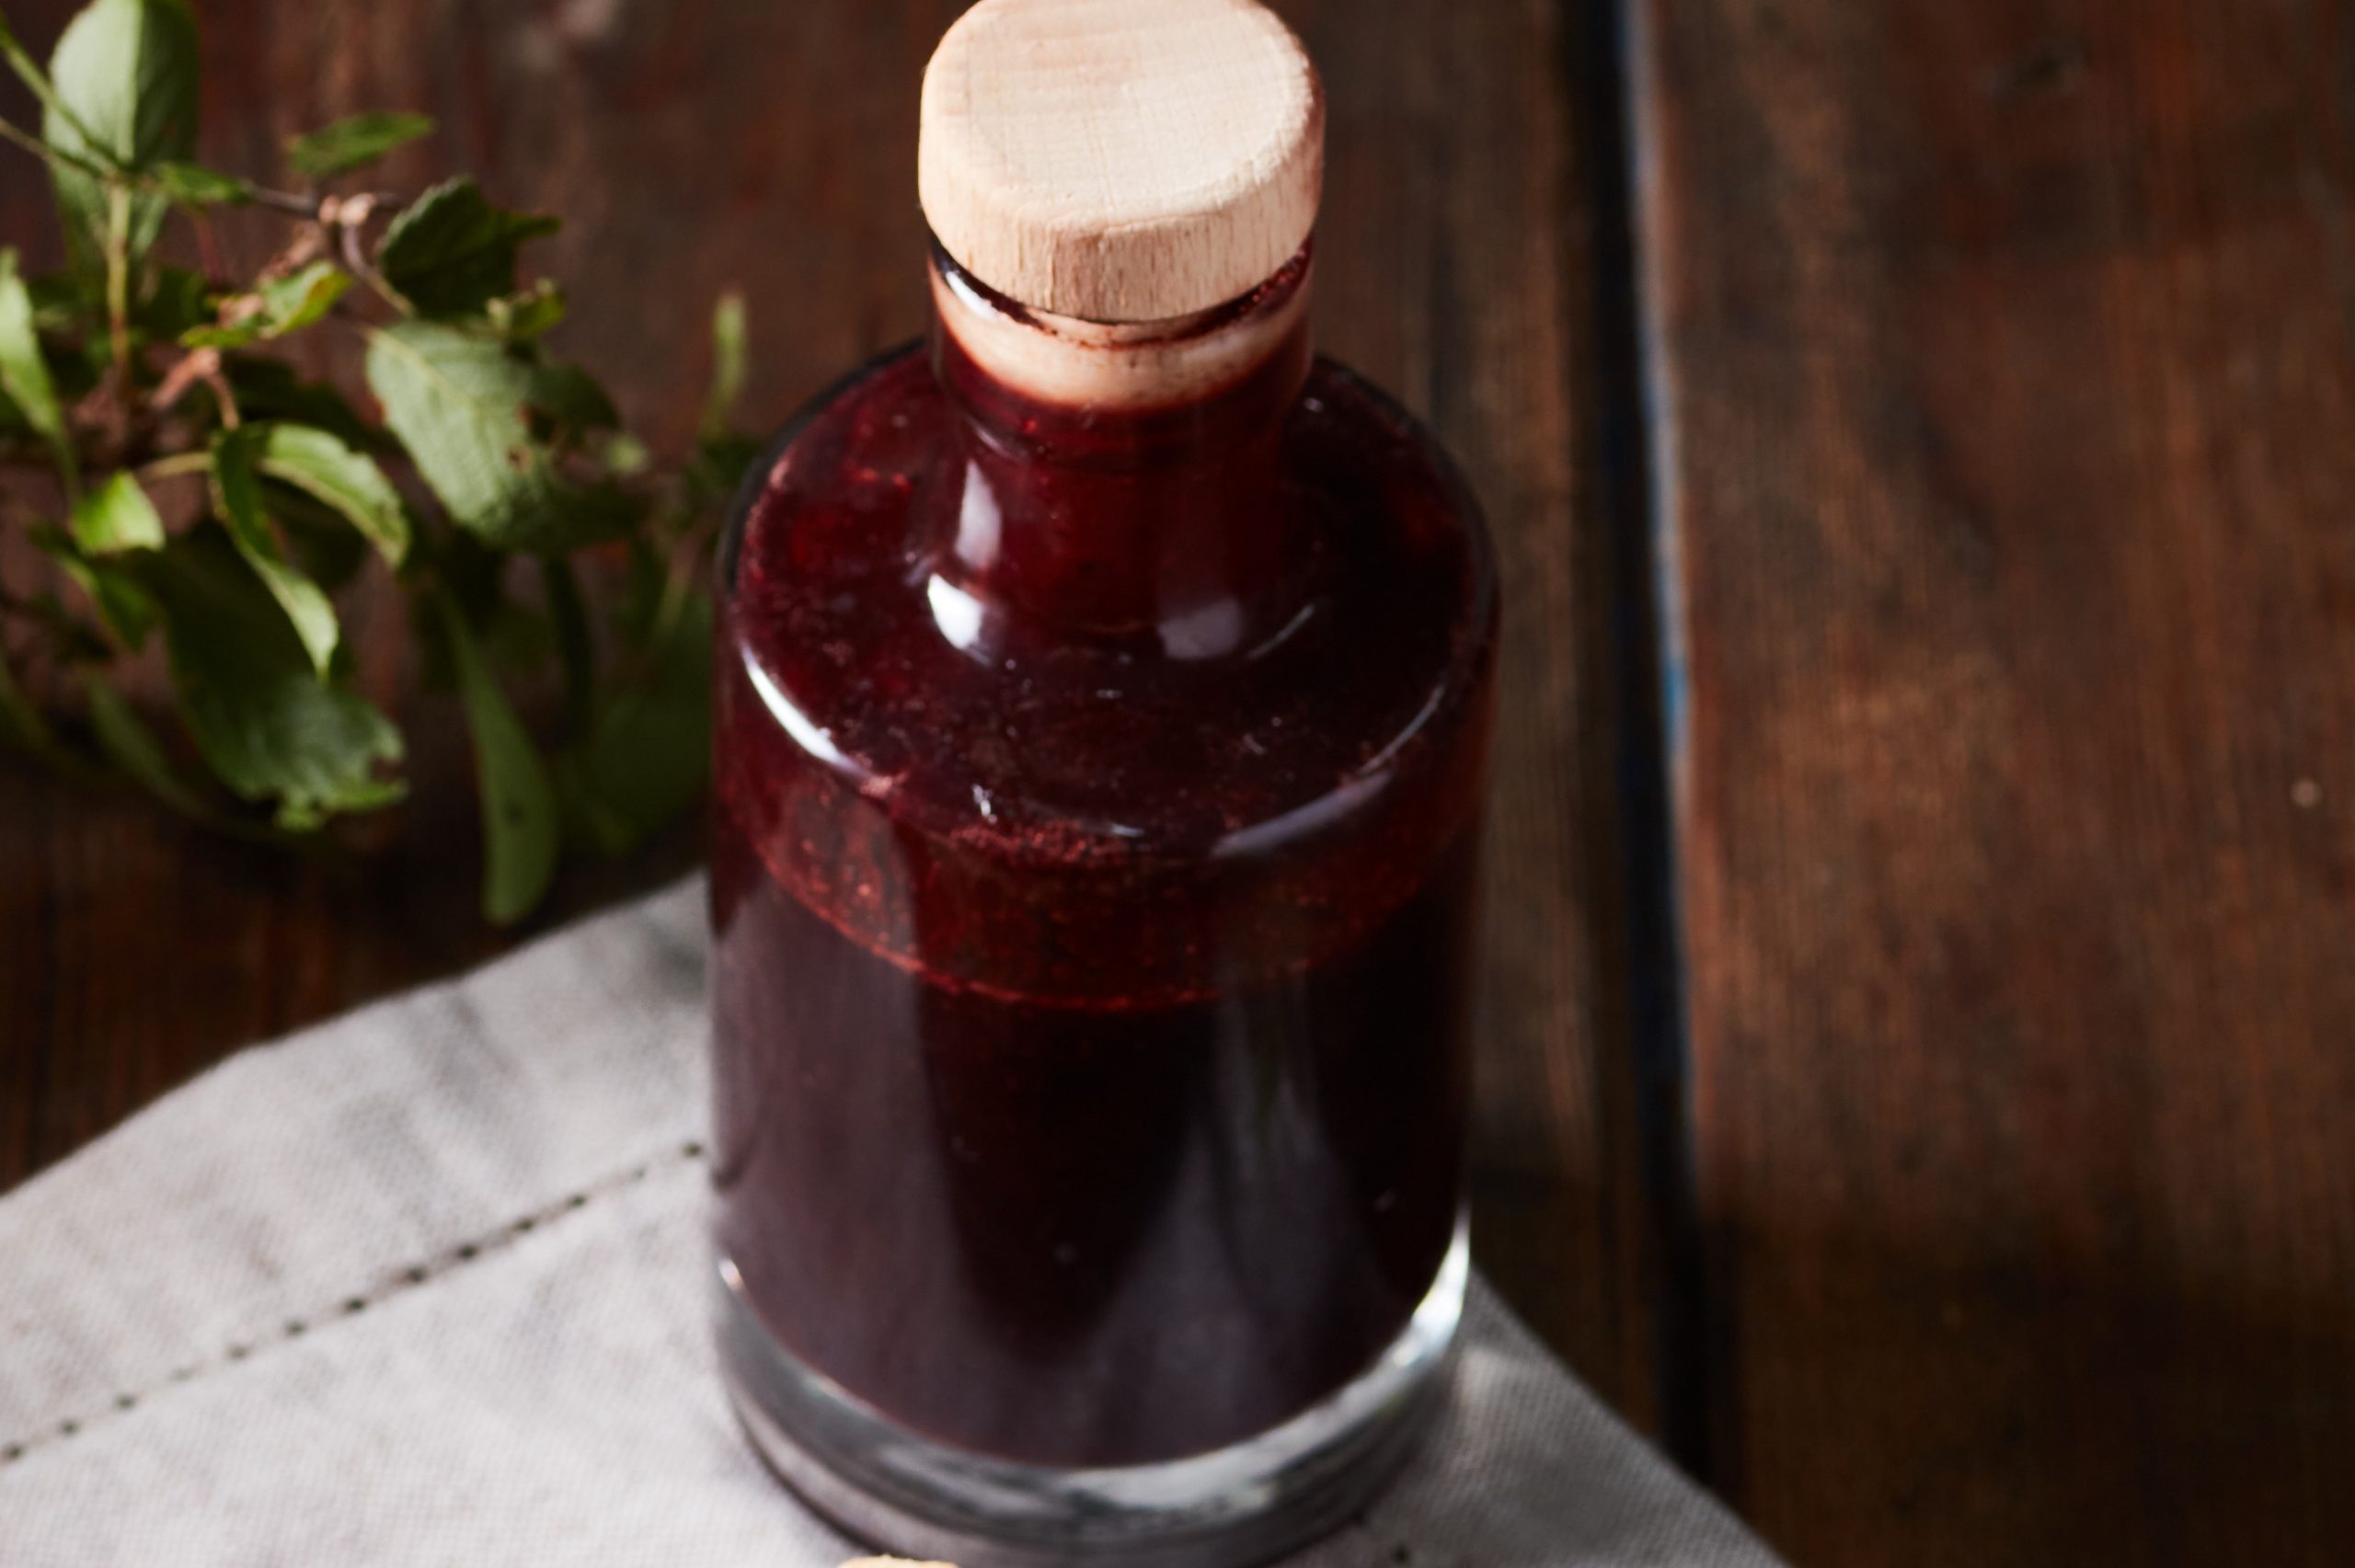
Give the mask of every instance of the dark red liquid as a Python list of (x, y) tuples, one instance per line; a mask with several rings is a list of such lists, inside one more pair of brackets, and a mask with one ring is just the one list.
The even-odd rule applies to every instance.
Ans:
[(887, 1416), (936, 1439), (1009, 1459), (1067, 1465), (1132, 1464), (1203, 1451), (1268, 1429), (1365, 1370), (1430, 1288), (1455, 1224), (1467, 1088), (1466, 997), (1496, 611), (1487, 545), (1468, 502), (1424, 437), (1358, 381), (1293, 345), (1246, 383), (1187, 411), (1139, 419), (1031, 407), (984, 383), (951, 343), (884, 360), (817, 407), (792, 435), (729, 541), (718, 665), (714, 995), (719, 1240), (779, 1343)]

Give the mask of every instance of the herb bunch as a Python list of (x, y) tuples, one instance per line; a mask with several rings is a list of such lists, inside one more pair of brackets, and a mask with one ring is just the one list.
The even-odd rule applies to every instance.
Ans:
[[(38, 130), (0, 121), (0, 137), (49, 166), (69, 262), (59, 276), (24, 277), (14, 250), (0, 248), (0, 466), (33, 473), (0, 488), (0, 531), (18, 531), (53, 564), (47, 586), (0, 585), (0, 739), (78, 779), (120, 778), (212, 827), (293, 842), (316, 841), (339, 819), (381, 809), (403, 796), (401, 731), (358, 690), (336, 600), (366, 573), (390, 574), (408, 601), (427, 685), (454, 690), (472, 733), (485, 842), (484, 910), (495, 921), (520, 919), (544, 895), (567, 841), (617, 853), (694, 804), (705, 782), (710, 602), (703, 574), (715, 518), (752, 452), (728, 422), (742, 374), (743, 312), (732, 295), (715, 313), (715, 382), (693, 455), (666, 469), (621, 429), (614, 402), (591, 376), (545, 346), (566, 304), (554, 281), (518, 282), (518, 249), (557, 222), (496, 207), (470, 178), (451, 178), (407, 202), (352, 185), (354, 176), (432, 127), (414, 114), (362, 114), (290, 142), (288, 190), (196, 165), (198, 26), (187, 0), (95, 0), (70, 23), (43, 71), (0, 20), (0, 56), (41, 106)], [(209, 215), (231, 206), (263, 209), (286, 223), (285, 242), (258, 275), (224, 279)], [(360, 354), (380, 422), (281, 357), (297, 340), (327, 332)], [(124, 693), (124, 670), (160, 643), (180, 736), (158, 734)], [(561, 689), (560, 715), (543, 744), (511, 694), (533, 680)], [(165, 264), (155, 246), (175, 214), (191, 225), (201, 269)]]

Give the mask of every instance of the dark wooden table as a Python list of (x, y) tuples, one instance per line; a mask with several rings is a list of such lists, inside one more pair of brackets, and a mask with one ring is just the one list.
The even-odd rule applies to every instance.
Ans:
[[(1332, 93), (1332, 155), (1318, 282), (1323, 339), (1433, 418), (1476, 475), (1499, 529), (1511, 593), (1476, 1184), (1480, 1258), (1511, 1299), (1592, 1384), (1802, 1564), (2344, 1563), (2355, 1548), (2355, 8), (2324, 0), (1911, 3), (1906, 0), (1290, 0)], [(408, 185), (456, 166), (571, 221), (546, 259), (573, 287), (568, 349), (614, 375), (635, 418), (676, 442), (695, 418), (706, 302), (730, 280), (752, 295), (755, 410), (767, 419), (921, 319), (913, 89), (949, 0), (495, 0), (482, 5), (208, 0), (207, 153), (259, 170), (280, 136), (362, 106), (426, 109), (444, 129), (389, 171)], [(498, 951), (475, 917), (465, 762), (453, 719), (413, 707), (421, 789), (389, 846), (354, 870), (296, 866), (0, 765), (0, 1187), (50, 1163), (236, 1047)], [(684, 867), (685, 841), (567, 882), (546, 924)], [(0, 242), (50, 245), (40, 183), (16, 162), (0, 174)], [(397, 614), (361, 611), (371, 670), (396, 686), (409, 655)], [(44, 51), (64, 0), (15, 0), (11, 19)]]

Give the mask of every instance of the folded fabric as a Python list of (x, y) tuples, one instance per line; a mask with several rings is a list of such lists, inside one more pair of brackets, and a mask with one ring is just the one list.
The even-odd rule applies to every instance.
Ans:
[[(752, 1457), (721, 1392), (707, 1336), (702, 903), (698, 882), (581, 924), (459, 981), (416, 991), (232, 1060), (0, 1201), (0, 1562), (15, 1568), (491, 1564), (830, 1568), (858, 1550), (809, 1514)], [(1439, 1426), (1402, 1482), (1360, 1521), (1296, 1561), (1308, 1565), (1770, 1565), (1774, 1561), (1741, 1527), (1652, 1455), (1476, 1285), (1461, 1368)]]

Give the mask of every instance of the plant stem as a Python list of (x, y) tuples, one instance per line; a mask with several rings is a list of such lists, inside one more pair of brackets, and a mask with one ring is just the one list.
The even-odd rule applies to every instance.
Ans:
[[(114, 166), (70, 150), (48, 143), (5, 120), (0, 120), (0, 141), (6, 141), (50, 164), (69, 168), (92, 179), (142, 192), (168, 198), (169, 192), (152, 175)], [(290, 215), (316, 220), (320, 204), (317, 200), (247, 184), (247, 197), (254, 205)]]
[(0, 120), (0, 139), (10, 142), (31, 154), (47, 161), (59, 156), (56, 151), (6, 120)]
[(409, 303), (394, 290), (370, 262), (365, 253), (360, 225), (353, 223), (339, 223), (340, 251), (347, 269), (359, 278), (389, 306), (404, 317), (414, 314)]
[(566, 720), (577, 741), (585, 741), (593, 722), (595, 705), (593, 643), (586, 606), (577, 575), (569, 557), (552, 555), (542, 559), (544, 589), (563, 675)]
[(241, 416), (234, 393), (225, 375), (219, 368), (217, 361), (203, 378), (213, 393), (218, 406), (219, 418), (224, 430), (235, 430), (240, 427)]
[(129, 292), (132, 194), (129, 185), (115, 181), (108, 186), (108, 224), (106, 260), (109, 341), (118, 402), (127, 420), (132, 416), (135, 395), (129, 321)]
[(0, 54), (46, 110), (56, 115), (81, 138), (86, 147), (98, 150), (105, 145), (80, 115), (58, 95), (47, 76), (7, 30), (4, 20), (0, 20)]
[(281, 212), (316, 221), (319, 214), (320, 201), (315, 199), (249, 185), (251, 199), (255, 204)]
[(142, 484), (201, 473), (210, 468), (211, 454), (201, 452), (189, 452), (170, 455), (149, 462), (135, 470), (134, 475)]
[(63, 166), (97, 181), (118, 177), (114, 172), (96, 161), (51, 144), (4, 120), (0, 120), (0, 139), (13, 143), (37, 157), (52, 164)]

